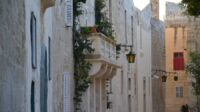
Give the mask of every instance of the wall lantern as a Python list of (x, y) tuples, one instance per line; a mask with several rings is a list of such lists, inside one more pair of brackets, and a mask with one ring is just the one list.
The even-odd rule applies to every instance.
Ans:
[(164, 75), (163, 77), (162, 75), (162, 82), (166, 82), (167, 78), (168, 77)]
[(177, 81), (178, 80), (178, 76), (174, 76), (174, 81)]
[(130, 47), (130, 51), (127, 55), (126, 53), (126, 56), (128, 63), (134, 63), (135, 61), (136, 54), (132, 52), (132, 45), (124, 45), (118, 44), (116, 47), (120, 49), (120, 47)]
[(135, 62), (135, 58), (136, 54), (132, 53), (132, 51), (130, 51), (127, 55), (126, 53), (127, 61), (130, 63), (134, 63)]

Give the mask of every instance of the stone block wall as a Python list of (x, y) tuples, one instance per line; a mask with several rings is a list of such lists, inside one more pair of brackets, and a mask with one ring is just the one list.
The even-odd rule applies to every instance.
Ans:
[[(152, 17), (151, 23), (152, 47), (151, 45), (152, 53), (152, 106), (153, 112), (165, 112), (164, 107), (165, 109), (165, 96), (164, 92), (165, 92), (163, 88), (164, 88), (164, 85), (161, 79), (162, 76), (166, 74), (163, 74), (162, 69), (164, 72), (165, 68), (165, 47), (164, 30), (164, 23), (156, 19), (153, 19)], [(153, 75), (155, 75), (160, 78), (155, 78), (155, 76)]]
[(53, 25), (52, 32), (53, 37), (52, 40), (52, 71), (53, 77), (52, 75), (53, 85), (53, 100), (52, 98), (53, 104), (53, 112), (63, 112), (64, 106), (63, 108), (64, 99), (63, 101), (64, 95), (63, 97), (64, 89), (64, 78), (63, 80), (64, 73), (68, 73), (70, 77), (70, 101), (71, 99), (70, 106), (70, 111), (73, 112), (73, 101), (74, 87), (73, 70), (74, 66), (73, 55), (73, 44), (72, 31), (72, 27), (66, 27), (64, 21), (64, 17), (65, 11), (64, 7), (65, 5), (64, 1), (62, 1), (58, 0), (52, 10), (52, 27)]
[(26, 74), (25, 72), (26, 58), (25, 39), (26, 41), (25, 34), (25, 21), (24, 4), (24, 0), (12, 1), (14, 0), (1, 0), (0, 3), (0, 17), (1, 15), (0, 22), (1, 25), (0, 30), (0, 63), (1, 61), (0, 68), (0, 111), (3, 112), (27, 112), (26, 105), (27, 100), (26, 99)]

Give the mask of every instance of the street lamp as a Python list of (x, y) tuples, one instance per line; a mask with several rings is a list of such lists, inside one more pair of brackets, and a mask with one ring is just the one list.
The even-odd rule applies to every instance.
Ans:
[(135, 61), (136, 54), (132, 52), (132, 45), (122, 45), (120, 44), (116, 46), (121, 47), (130, 47), (130, 51), (127, 55), (126, 53), (126, 56), (128, 63), (134, 63)]
[(132, 53), (132, 51), (130, 51), (127, 55), (126, 53), (127, 61), (130, 63), (134, 63), (135, 61), (136, 54)]

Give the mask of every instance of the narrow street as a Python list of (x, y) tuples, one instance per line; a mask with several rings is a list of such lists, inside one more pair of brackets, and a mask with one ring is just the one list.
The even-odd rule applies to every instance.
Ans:
[(0, 112), (200, 112), (200, 45), (200, 0), (97, 0), (0, 0), (0, 79)]

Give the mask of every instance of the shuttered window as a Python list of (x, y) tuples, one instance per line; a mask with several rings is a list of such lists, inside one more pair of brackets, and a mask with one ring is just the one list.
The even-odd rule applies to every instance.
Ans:
[(65, 25), (68, 26), (68, 27), (73, 25), (73, 0), (65, 0)]
[(184, 70), (184, 61), (183, 52), (175, 52), (174, 55), (173, 66), (174, 70)]
[(183, 87), (176, 87), (176, 97), (179, 98), (183, 97)]
[(69, 73), (65, 73), (64, 76), (64, 82), (63, 80), (64, 84), (64, 89), (63, 87), (64, 91), (64, 112), (71, 112), (70, 106), (71, 108), (70, 104), (71, 100), (70, 99), (70, 74)]

